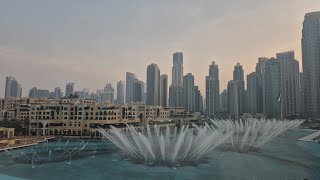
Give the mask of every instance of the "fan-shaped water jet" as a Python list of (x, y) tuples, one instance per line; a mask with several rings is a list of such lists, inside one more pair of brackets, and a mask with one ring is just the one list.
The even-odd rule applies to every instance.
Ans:
[(133, 158), (135, 161), (139, 161), (146, 164), (160, 164), (173, 165), (184, 164), (184, 163), (197, 161), (201, 159), (211, 151), (221, 144), (225, 142), (228, 138), (232, 136), (233, 132), (224, 133), (218, 130), (213, 129), (212, 127), (207, 124), (201, 127), (191, 128), (184, 126), (180, 129), (169, 127), (170, 126), (160, 127), (156, 125), (147, 127), (144, 132), (138, 132), (133, 126), (129, 125), (127, 126), (128, 130), (125, 132), (111, 126), (111, 128), (108, 132), (100, 128), (100, 131), (103, 136), (108, 139)]

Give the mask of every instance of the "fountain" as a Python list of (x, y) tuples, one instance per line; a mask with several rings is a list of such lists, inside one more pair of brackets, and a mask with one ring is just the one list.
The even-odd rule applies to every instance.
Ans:
[[(113, 141), (90, 140), (80, 141), (71, 139), (65, 147), (67, 140), (61, 140), (57, 141), (49, 140), (48, 145), (44, 142), (36, 146), (12, 150), (0, 153), (0, 180), (10, 176), (27, 179), (71, 179), (77, 177), (84, 179), (192, 179), (204, 179), (208, 177), (215, 179), (287, 179), (288, 175), (294, 179), (319, 179), (320, 159), (319, 155), (320, 149), (320, 144), (295, 140), (310, 135), (313, 131), (298, 129), (294, 129), (284, 132), (275, 138), (273, 137), (289, 128), (298, 126), (302, 121), (290, 121), (260, 120), (251, 119), (239, 121), (225, 120), (214, 120), (198, 125), (189, 125), (188, 127), (174, 128), (156, 125), (137, 130), (128, 128), (100, 130), (105, 137)], [(95, 149), (98, 149), (95, 158), (93, 158)], [(86, 154), (89, 156), (79, 157)]]
[(201, 127), (193, 124), (193, 128), (189, 128), (189, 126), (184, 126), (180, 129), (169, 127), (168, 126), (162, 127), (155, 125), (151, 127), (149, 125), (143, 132), (139, 132), (132, 126), (128, 124), (126, 132), (111, 126), (109, 133), (101, 128), (100, 129), (101, 134), (129, 155), (132, 159), (143, 162), (147, 165), (161, 164), (172, 165), (178, 165), (190, 162), (195, 162), (200, 160), (211, 151), (220, 146), (220, 149), (241, 152), (247, 152), (256, 150), (286, 130), (291, 128), (295, 128), (302, 124), (303, 120), (295, 120), (291, 121), (287, 120), (265, 120), (251, 119), (238, 121), (226, 120), (211, 120), (211, 124), (204, 123)]
[(57, 142), (50, 145), (48, 141), (44, 143), (38, 144), (29, 148), (24, 148), (22, 152), (16, 151), (10, 151), (6, 150), (7, 154), (12, 156), (15, 162), (26, 164), (31, 164), (32, 168), (35, 168), (37, 165), (46, 163), (66, 161), (67, 164), (71, 164), (73, 159), (81, 157), (90, 156), (94, 156), (97, 152), (97, 146), (93, 145), (88, 145), (88, 142), (82, 141), (78, 141), (70, 143), (69, 140), (65, 142), (58, 140)]
[(147, 165), (161, 164), (172, 165), (180, 165), (185, 163), (199, 161), (209, 152), (230, 138), (233, 132), (224, 133), (218, 130), (214, 130), (210, 125), (206, 124), (204, 126), (193, 128), (189, 128), (187, 125), (178, 130), (177, 127), (173, 128), (168, 126), (164, 127), (160, 127), (156, 125), (151, 127), (149, 125), (144, 132), (138, 132), (133, 126), (129, 125), (127, 127), (128, 130), (125, 132), (111, 126), (110, 133), (100, 128), (101, 134), (112, 142), (125, 152), (132, 158), (140, 162), (143, 162)]
[[(235, 121), (229, 120), (211, 120), (213, 127), (218, 129), (228, 134), (228, 133), (232, 132), (234, 133), (229, 140), (229, 145), (231, 144), (232, 150), (239, 152), (246, 152), (256, 150), (262, 146), (276, 137), (283, 132), (289, 129), (298, 127), (305, 121), (301, 120), (275, 120), (277, 119), (269, 120), (264, 119), (260, 120), (251, 118), (252, 119)], [(225, 147), (231, 148), (226, 145)]]

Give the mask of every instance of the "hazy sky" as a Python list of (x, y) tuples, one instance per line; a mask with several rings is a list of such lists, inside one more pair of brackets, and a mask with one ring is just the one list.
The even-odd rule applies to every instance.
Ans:
[(253, 71), (258, 57), (272, 57), (278, 52), (294, 50), (297, 59), (301, 62), (301, 33), (304, 14), (308, 12), (320, 10), (320, 0), (194, 0), (190, 1), (182, 0), (170, 0), (152, 1), (148, 0), (122, 1), (117, 0), (99, 1), (75, 0), (35, 1), (1, 0), (0, 5), (0, 97), (4, 97), (5, 77), (9, 75), (16, 77), (22, 84), (23, 90), (23, 97), (27, 95), (30, 88), (34, 86), (51, 90), (55, 87), (61, 87), (65, 92), (65, 82), (75, 82), (76, 89), (89, 88), (93, 91), (104, 86), (108, 82), (112, 83), (115, 89), (117, 80), (125, 80), (125, 71), (136, 73), (141, 80), (146, 81), (146, 66), (153, 62), (157, 63), (160, 68), (161, 72), (169, 75), (169, 85), (171, 81), (172, 54), (177, 51), (182, 51), (184, 55), (184, 74), (190, 72), (195, 75), (195, 84), (200, 86), (204, 96), (205, 77), (208, 73), (208, 66), (213, 60), (219, 65), (221, 90), (226, 87), (227, 82), (232, 78), (233, 66), (239, 61), (244, 67), (245, 75)]

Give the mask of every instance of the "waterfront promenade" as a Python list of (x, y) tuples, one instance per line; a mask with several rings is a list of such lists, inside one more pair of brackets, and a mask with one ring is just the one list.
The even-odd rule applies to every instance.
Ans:
[(0, 144), (0, 152), (3, 151), (7, 150), (21, 148), (36, 145), (39, 143), (45, 142), (50, 139), (54, 139), (56, 137), (52, 136), (16, 136), (16, 137), (8, 139), (6, 140), (9, 142), (14, 142), (11, 144), (12, 143), (6, 144), (4, 143)]

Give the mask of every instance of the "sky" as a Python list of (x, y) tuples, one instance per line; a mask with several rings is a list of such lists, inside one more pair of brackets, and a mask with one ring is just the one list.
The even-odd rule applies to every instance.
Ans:
[(111, 83), (116, 90), (116, 81), (125, 80), (125, 72), (131, 72), (136, 74), (140, 80), (146, 81), (146, 69), (149, 64), (154, 63), (158, 64), (161, 74), (169, 74), (169, 84), (171, 84), (171, 78), (172, 56), (174, 52), (184, 52), (184, 74), (191, 73), (195, 76), (195, 85), (199, 86), (203, 95), (205, 94), (205, 77), (208, 73), (209, 66), (213, 60), (218, 64), (220, 73), (220, 92), (226, 87), (228, 81), (232, 79), (233, 66), (238, 62), (242, 64), (246, 75), (254, 70), (258, 57), (274, 57), (276, 53), (293, 50), (301, 68), (301, 37), (302, 25), (305, 13), (320, 10), (320, 0), (314, 0), (198, 0), (163, 0), (159, 1), (141, 0), (132, 1), (104, 0), (89, 1), (85, 0), (57, 0), (53, 1), (45, 0), (38, 1), (0, 0), (0, 97), (4, 97), (5, 81), (5, 76), (14, 76), (22, 84), (23, 96), (27, 96), (30, 88), (35, 87), (52, 90), (56, 87), (61, 87), (65, 92), (65, 83), (74, 81), (76, 89), (88, 88), (92, 91), (103, 88), (106, 83)]

